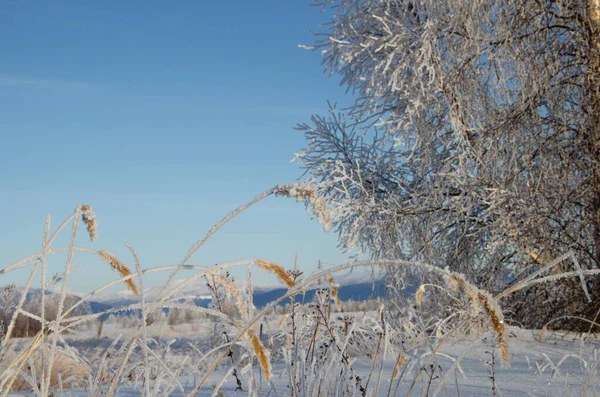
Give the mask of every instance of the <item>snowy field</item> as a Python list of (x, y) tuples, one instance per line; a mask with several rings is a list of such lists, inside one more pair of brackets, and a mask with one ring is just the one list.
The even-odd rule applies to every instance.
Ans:
[[(593, 396), (600, 392), (597, 375), (598, 369), (600, 341), (590, 334), (584, 341), (580, 335), (547, 332), (542, 342), (538, 341), (540, 332), (510, 328), (509, 346), (510, 366), (506, 367), (495, 356), (493, 373), (491, 363), (491, 348), (494, 338), (489, 334), (469, 340), (447, 340), (436, 353), (432, 354), (433, 345), (426, 344), (407, 351), (404, 364), (399, 367), (395, 379), (391, 380), (397, 357), (374, 357), (369, 354), (351, 358), (349, 363), (355, 375), (360, 377), (367, 396), (409, 395), (414, 396), (493, 396), (492, 386), (494, 382), (496, 396)], [(274, 360), (272, 367), (273, 374), (270, 386), (259, 380), (260, 373), (256, 370), (239, 371), (243, 390), (236, 390), (236, 379), (226, 371), (230, 367), (225, 364), (213, 372), (198, 395), (220, 395), (231, 396), (248, 394), (246, 387), (253, 373), (258, 394), (266, 396), (290, 396), (288, 388), (289, 378), (288, 365), (280, 360)], [(177, 336), (169, 340), (158, 340), (154, 351), (168, 362), (197, 362), (201, 352), (209, 350), (209, 339)], [(75, 338), (66, 342), (80, 353), (93, 360), (118, 347), (110, 338), (91, 339)], [(191, 372), (177, 378), (187, 394), (193, 391), (201, 379), (201, 375)], [(141, 383), (124, 382), (117, 389), (115, 395), (124, 396), (141, 396)], [(152, 395), (183, 395), (180, 390), (155, 384), (151, 385)], [(62, 394), (70, 396), (90, 396), (87, 388), (63, 389)], [(321, 395), (339, 394), (332, 388), (339, 387), (339, 381), (321, 385)], [(338, 368), (330, 366), (326, 379), (336, 379)], [(350, 395), (363, 395), (360, 389), (338, 393)], [(12, 396), (33, 394), (30, 392), (21, 391), (7, 393)], [(310, 378), (296, 381), (307, 384), (310, 389)], [(221, 387), (214, 387), (222, 382)], [(59, 390), (54, 395), (61, 395)]]
[[(471, 283), (462, 274), (421, 263), (396, 260), (353, 262), (306, 275), (260, 259), (223, 263), (209, 268), (193, 265), (175, 265), (144, 269), (136, 261), (136, 274), (106, 250), (86, 251), (108, 263), (121, 277), (78, 299), (67, 294), (68, 275), (77, 270), (68, 258), (63, 275), (50, 278), (42, 271), (43, 289), (7, 287), (3, 291), (5, 306), (13, 314), (3, 339), (0, 361), (0, 395), (71, 396), (231, 396), (236, 395), (295, 396), (593, 396), (599, 393), (598, 372), (600, 342), (595, 334), (529, 331), (508, 326), (498, 301), (504, 296), (540, 282), (555, 281), (556, 277), (578, 276), (585, 292), (584, 271), (545, 275), (559, 263), (575, 258), (570, 253), (559, 257), (495, 296)], [(406, 296), (383, 299), (379, 297), (359, 302), (341, 301), (341, 273), (358, 268), (378, 268), (383, 266), (403, 268), (435, 276), (444, 285), (424, 284)], [(120, 282), (140, 299), (96, 311), (82, 310), (98, 292)], [(283, 294), (271, 297), (267, 305), (255, 301), (251, 268), (276, 275), (284, 288)], [(199, 306), (186, 290), (197, 280), (205, 280), (213, 297), (207, 307)], [(143, 288), (143, 276), (160, 271), (171, 275), (155, 297)], [(315, 198), (313, 190), (285, 185), (274, 188), (253, 201), (272, 194), (295, 197), (303, 193), (309, 201)], [(32, 265), (31, 280), (46, 264), (33, 254), (0, 270), (4, 272)], [(249, 277), (241, 285), (232, 281), (226, 267), (245, 266)], [(69, 219), (76, 221), (80, 215), (90, 227), (90, 207), (80, 206)], [(207, 238), (245, 207), (241, 207), (208, 232)], [(43, 290), (55, 280), (62, 282), (60, 293)], [(206, 238), (193, 246), (182, 263), (186, 263)], [(181, 281), (174, 281), (176, 274), (186, 272)], [(355, 309), (370, 302), (372, 308)]]

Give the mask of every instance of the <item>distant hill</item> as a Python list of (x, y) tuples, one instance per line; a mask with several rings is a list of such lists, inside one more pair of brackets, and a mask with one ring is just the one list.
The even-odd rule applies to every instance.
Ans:
[[(338, 298), (342, 301), (362, 301), (385, 296), (385, 281), (382, 279), (378, 279), (371, 282), (355, 282), (348, 284), (340, 284), (338, 294)], [(253, 294), (254, 304), (257, 307), (263, 307), (286, 294), (288, 290), (285, 288), (273, 288), (273, 289), (262, 291), (258, 291)], [(310, 290), (305, 293), (299, 295), (297, 300), (305, 302), (310, 302), (314, 300), (316, 290)], [(289, 300), (285, 299), (281, 304), (289, 303)]]
[[(385, 296), (385, 281), (383, 277), (374, 277), (368, 272), (354, 272), (337, 277), (336, 282), (339, 286), (338, 296), (341, 301), (362, 301)], [(129, 291), (125, 290), (114, 294), (94, 297), (80, 306), (77, 311), (77, 315), (97, 313), (116, 308), (138, 303), (140, 298)], [(285, 295), (288, 289), (279, 285), (267, 285), (256, 283), (254, 287), (253, 298), (255, 307), (261, 308)], [(203, 280), (197, 280), (184, 286), (179, 293), (191, 298), (194, 305), (201, 307), (208, 307), (212, 300), (210, 292)], [(41, 289), (31, 289), (28, 293), (25, 303), (41, 299)], [(313, 301), (315, 296), (315, 290), (311, 290), (297, 296), (297, 301), (308, 302)], [(145, 295), (148, 301), (155, 299), (160, 289), (153, 288), (145, 291)], [(67, 298), (75, 302), (79, 301), (84, 294), (70, 293)], [(54, 299), (58, 299), (59, 293), (48, 290), (45, 295)], [(290, 302), (287, 298), (279, 304), (284, 305)], [(244, 289), (244, 281), (238, 281), (239, 286)], [(414, 293), (414, 291), (407, 291), (407, 293)]]
[[(335, 282), (339, 284), (338, 296), (341, 301), (362, 301), (385, 296), (385, 281), (383, 277), (372, 277), (370, 272), (354, 272), (339, 277)], [(139, 302), (139, 298), (128, 291), (123, 291), (116, 294), (95, 298), (95, 302), (90, 302), (90, 307), (93, 312), (103, 311), (109, 308), (121, 307)], [(255, 284), (253, 295), (254, 305), (259, 308), (263, 307), (286, 294), (288, 289), (279, 285), (273, 285)], [(192, 297), (195, 305), (201, 307), (208, 307), (213, 298), (203, 280), (197, 280), (187, 285), (180, 290), (180, 294)], [(315, 290), (310, 290), (298, 296), (298, 300), (308, 302), (314, 300)], [(159, 291), (157, 288), (146, 290), (145, 294), (148, 300), (154, 299)], [(286, 299), (279, 304), (283, 305), (290, 302)], [(239, 285), (244, 288), (244, 281), (238, 281)]]
[[(76, 308), (73, 312), (74, 315), (82, 315), (101, 312), (109, 309), (113, 306), (100, 302), (92, 301), (88, 300)], [(38, 288), (30, 288), (27, 293), (24, 303), (24, 307), (41, 304), (42, 290)], [(65, 304), (68, 307), (73, 305), (82, 300), (82, 295), (75, 293), (66, 293)], [(61, 294), (51, 289), (45, 290), (45, 300), (52, 301), (58, 302), (60, 298)], [(18, 296), (21, 296), (23, 289), (22, 287), (17, 287)], [(4, 290), (5, 287), (0, 287), (0, 291)]]

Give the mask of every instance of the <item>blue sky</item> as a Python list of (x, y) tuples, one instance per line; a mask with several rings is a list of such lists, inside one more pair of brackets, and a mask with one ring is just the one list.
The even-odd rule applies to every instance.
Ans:
[[(136, 247), (144, 267), (178, 263), (192, 244), (223, 216), (274, 184), (294, 181), (302, 171), (289, 161), (304, 145), (304, 137), (292, 127), (309, 119), (311, 113), (326, 111), (326, 100), (349, 101), (335, 79), (324, 76), (319, 54), (297, 48), (314, 40), (307, 30), (317, 30), (327, 18), (307, 1), (249, 1), (207, 2), (110, 1), (98, 2), (66, 1), (40, 2), (1, 1), (0, 11), (0, 48), (3, 58), (0, 68), (0, 258), (1, 267), (41, 249), (45, 215), (51, 213), (55, 227), (81, 202), (94, 206), (99, 220), (99, 239), (93, 246), (82, 233), (77, 245), (112, 251), (126, 263), (132, 264), (124, 242)], [(271, 198), (239, 217), (212, 239), (190, 262), (205, 265), (238, 259), (263, 258), (290, 267), (297, 252), (301, 269), (311, 270), (318, 259), (333, 264), (345, 260), (336, 247), (336, 235), (323, 233), (319, 225), (306, 214), (303, 205), (285, 199)], [(87, 255), (79, 257), (86, 264), (72, 279), (71, 290), (87, 291), (116, 277), (107, 267)], [(0, 284), (24, 282), (25, 271), (1, 276)], [(58, 272), (63, 265), (56, 259), (48, 273)], [(162, 278), (154, 276), (148, 283), (157, 284)], [(68, 235), (56, 243), (66, 245)]]

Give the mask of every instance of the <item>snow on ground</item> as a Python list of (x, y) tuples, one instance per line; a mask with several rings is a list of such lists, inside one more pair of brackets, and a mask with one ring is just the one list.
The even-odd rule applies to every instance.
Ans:
[[(572, 334), (548, 333), (543, 341), (539, 342), (539, 332), (511, 328), (510, 346), (510, 367), (504, 367), (496, 356), (494, 371), (497, 396), (591, 396), (600, 393), (597, 374), (600, 348), (600, 341), (592, 336), (584, 340), (580, 336)], [(401, 382), (394, 381), (389, 385), (396, 357), (385, 357), (380, 376), (379, 371), (381, 360), (378, 360), (369, 382), (368, 395), (384, 396), (393, 395), (428, 396), (488, 396), (492, 395), (491, 360), (490, 347), (494, 338), (484, 336), (470, 340), (449, 340), (432, 358), (430, 347), (424, 346), (409, 352), (407, 361), (400, 369)], [(288, 377), (284, 363), (273, 363), (273, 390), (263, 390), (261, 395), (280, 396), (289, 395), (287, 388)], [(200, 337), (176, 337), (171, 347), (174, 355), (182, 359), (191, 354), (191, 344), (205, 351), (207, 339)], [(69, 342), (85, 354), (101, 354), (112, 342), (110, 338), (90, 339), (75, 338)], [(353, 358), (352, 366), (364, 383), (372, 369), (373, 360), (365, 356)], [(219, 383), (225, 373), (225, 366), (211, 375), (200, 395), (212, 395), (214, 391), (212, 385)], [(246, 392), (235, 391), (235, 381), (230, 375), (221, 389), (225, 396), (246, 395)], [(139, 385), (123, 384), (116, 395), (123, 396), (140, 396)], [(199, 377), (190, 376), (179, 379), (188, 394), (199, 381)], [(72, 391), (72, 396), (87, 396), (86, 390), (79, 389)], [(425, 366), (430, 374), (432, 364), (435, 371), (432, 377), (421, 369), (427, 359), (431, 359)], [(249, 373), (244, 373), (242, 383), (246, 386)], [(19, 391), (8, 395), (31, 395)], [(462, 356), (460, 366), (456, 365), (456, 359)], [(417, 373), (422, 374), (413, 385)], [(173, 396), (181, 395), (180, 391), (174, 391)]]

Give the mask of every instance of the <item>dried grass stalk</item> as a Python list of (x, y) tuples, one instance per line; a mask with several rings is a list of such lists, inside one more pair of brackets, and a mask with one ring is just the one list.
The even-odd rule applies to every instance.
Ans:
[(384, 303), (381, 303), (378, 309), (377, 318), (379, 322), (381, 322), (383, 321), (383, 317), (384, 313), (385, 305)]
[[(85, 380), (89, 375), (89, 368), (76, 361), (75, 359), (62, 353), (57, 353), (50, 370), (48, 382), (51, 388), (65, 387), (85, 387)], [(31, 379), (32, 374), (40, 374), (43, 362), (42, 356), (49, 354), (49, 348), (42, 345), (36, 350), (27, 355), (27, 364), (20, 371), (16, 372), (16, 376), (10, 388), (11, 391), (32, 391)], [(69, 379), (69, 382), (63, 381), (61, 379)]]
[(95, 213), (90, 205), (82, 204), (79, 209), (82, 214), (82, 221), (86, 224), (89, 235), (91, 242), (95, 242), (97, 237), (97, 218)]
[[(123, 277), (129, 276), (133, 273), (121, 262), (113, 255), (108, 252), (104, 250), (101, 250), (97, 252), (106, 263), (107, 263)], [(132, 278), (125, 280), (125, 282), (130, 290), (136, 295), (140, 295), (139, 294), (138, 290)]]
[(282, 282), (291, 288), (295, 286), (295, 282), (290, 276), (286, 270), (280, 266), (266, 261), (261, 259), (257, 259), (259, 260), (255, 260), (256, 265), (261, 269), (276, 274)]
[(258, 359), (260, 365), (264, 372), (266, 381), (270, 383), (271, 375), (271, 366), (269, 358), (268, 358), (266, 350), (255, 333), (249, 330), (248, 335), (252, 344), (253, 348)]

